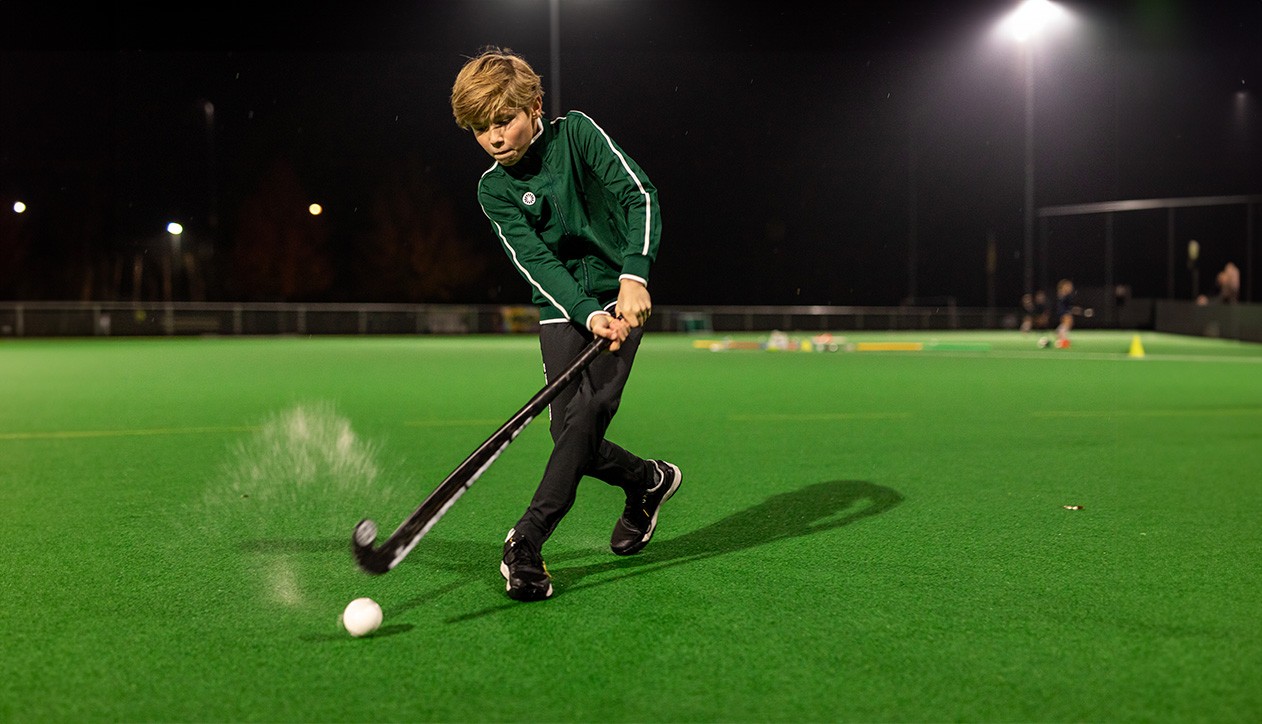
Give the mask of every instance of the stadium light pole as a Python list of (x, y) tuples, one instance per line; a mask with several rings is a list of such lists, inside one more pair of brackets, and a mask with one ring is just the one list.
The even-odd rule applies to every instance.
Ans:
[(1035, 180), (1034, 141), (1034, 113), (1035, 99), (1034, 58), (1036, 41), (1046, 27), (1064, 16), (1065, 10), (1049, 0), (1025, 0), (1006, 17), (1001, 25), (1001, 30), (1019, 44), (1023, 51), (1024, 109), (1024, 222), (1023, 227), (1024, 287), (1023, 292), (1034, 292), (1034, 202)]
[(161, 256), (162, 264), (164, 301), (170, 304), (173, 300), (173, 259), (180, 246), (180, 238), (183, 232), (183, 227), (180, 223), (173, 221), (166, 224), (166, 230), (170, 241), (170, 245), (166, 253)]
[(551, 77), (549, 81), (551, 100), (551, 118), (555, 119), (561, 114), (560, 93), (560, 0), (549, 0), (550, 8), (550, 49)]

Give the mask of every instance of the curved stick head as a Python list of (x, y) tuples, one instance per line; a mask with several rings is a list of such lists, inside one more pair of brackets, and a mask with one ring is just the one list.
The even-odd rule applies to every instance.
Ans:
[(359, 567), (365, 572), (376, 575), (382, 574), (390, 570), (391, 564), (384, 552), (375, 548), (373, 544), (376, 538), (378, 530), (374, 521), (365, 518), (355, 528), (352, 539), (352, 552)]
[(375, 541), (377, 536), (378, 530), (376, 523), (370, 519), (363, 519), (357, 525), (354, 531), (354, 541), (357, 546), (362, 547), (367, 547), (372, 545)]

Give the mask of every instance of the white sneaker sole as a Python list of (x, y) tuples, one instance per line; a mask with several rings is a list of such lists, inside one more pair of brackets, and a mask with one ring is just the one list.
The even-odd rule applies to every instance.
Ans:
[[(507, 564), (501, 561), (500, 571), (506, 582), (506, 592), (511, 593), (512, 589), (511, 586), (509, 570)], [(544, 599), (552, 597), (553, 589), (551, 582), (549, 581), (548, 587), (543, 597)]]

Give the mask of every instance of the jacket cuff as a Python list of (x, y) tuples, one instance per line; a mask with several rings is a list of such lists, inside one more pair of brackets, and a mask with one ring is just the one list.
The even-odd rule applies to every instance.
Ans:
[(582, 320), (589, 330), (592, 315), (599, 313), (606, 313), (595, 299), (586, 299), (579, 302), (571, 312), (570, 318), (575, 321)]
[(624, 260), (621, 272), (621, 277), (631, 277), (641, 281), (647, 285), (651, 264), (650, 260), (647, 256), (639, 255), (629, 255)]
[(595, 316), (613, 316), (608, 312), (602, 309), (593, 312), (587, 316), (585, 326), (590, 332), (592, 329), (592, 321)]

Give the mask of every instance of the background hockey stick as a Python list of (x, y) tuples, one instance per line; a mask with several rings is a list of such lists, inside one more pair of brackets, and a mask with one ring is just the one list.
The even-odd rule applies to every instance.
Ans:
[(376, 523), (370, 519), (362, 519), (355, 528), (352, 539), (352, 550), (360, 569), (372, 574), (383, 574), (395, 567), (415, 547), (418, 542), (534, 418), (603, 351), (608, 348), (610, 340), (597, 336), (572, 362), (483, 443), (452, 472), (390, 536), (380, 547), (374, 546), (378, 530)]

